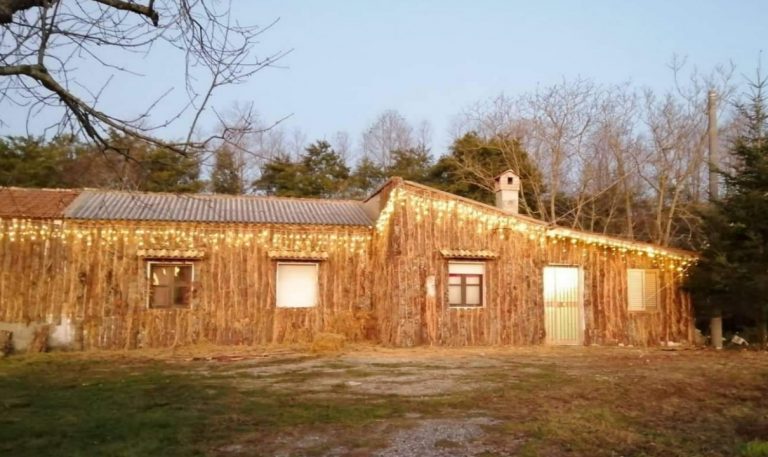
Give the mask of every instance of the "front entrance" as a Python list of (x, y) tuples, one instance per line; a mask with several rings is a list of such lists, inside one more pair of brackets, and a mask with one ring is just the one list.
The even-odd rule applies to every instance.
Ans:
[(582, 301), (582, 276), (580, 268), (571, 266), (546, 266), (543, 271), (543, 287), (545, 314), (546, 343), (556, 345), (577, 345), (582, 344), (582, 319), (581, 315)]

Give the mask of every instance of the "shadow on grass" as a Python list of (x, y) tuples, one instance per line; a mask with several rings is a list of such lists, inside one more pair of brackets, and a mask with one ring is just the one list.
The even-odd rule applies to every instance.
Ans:
[(375, 420), (403, 415), (406, 405), (385, 399), (370, 401), (335, 399), (331, 401), (303, 399), (290, 394), (257, 389), (243, 390), (233, 387), (239, 377), (210, 379), (157, 362), (115, 366), (95, 361), (41, 359), (35, 362), (13, 362), (0, 364), (0, 455), (48, 456), (53, 455), (84, 456), (102, 455), (141, 456), (151, 455), (180, 456), (206, 455), (219, 445), (228, 443), (240, 434), (278, 431), (283, 428), (306, 425), (339, 424), (346, 426), (360, 426)]

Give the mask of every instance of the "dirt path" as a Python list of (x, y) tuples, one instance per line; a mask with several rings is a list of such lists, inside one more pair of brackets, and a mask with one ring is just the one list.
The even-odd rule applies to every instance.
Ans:
[[(266, 388), (324, 401), (388, 402), (402, 405), (402, 411), (391, 418), (343, 432), (346, 439), (338, 439), (339, 428), (316, 429), (312, 441), (288, 441), (278, 450), (283, 455), (469, 456), (520, 455), (735, 455), (734, 446), (753, 440), (768, 440), (768, 436), (742, 436), (739, 431), (749, 422), (768, 423), (768, 354), (757, 352), (665, 351), (657, 349), (612, 348), (563, 348), (369, 349), (331, 355), (235, 366), (231, 369), (244, 375), (242, 388)], [(727, 444), (708, 445), (724, 437)], [(376, 437), (368, 447), (366, 436)], [(351, 447), (343, 443), (349, 438), (354, 443)]]

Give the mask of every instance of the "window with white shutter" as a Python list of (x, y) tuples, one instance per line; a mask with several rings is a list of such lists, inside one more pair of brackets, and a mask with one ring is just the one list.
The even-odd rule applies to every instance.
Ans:
[(628, 309), (631, 311), (647, 311), (654, 310), (658, 307), (659, 285), (658, 270), (648, 269), (628, 269), (627, 275), (628, 281), (627, 287), (628, 297)]
[(644, 270), (644, 305), (646, 310), (655, 310), (658, 305), (659, 286), (658, 275), (658, 270)]
[(285, 263), (281, 262), (277, 264), (276, 281), (276, 306), (280, 308), (303, 308), (316, 306), (318, 301), (318, 271), (319, 265), (316, 263), (304, 262), (298, 263)]

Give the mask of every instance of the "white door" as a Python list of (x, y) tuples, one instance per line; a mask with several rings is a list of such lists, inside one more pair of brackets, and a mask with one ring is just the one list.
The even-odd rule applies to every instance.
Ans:
[(545, 327), (547, 344), (562, 345), (578, 345), (582, 343), (582, 321), (581, 314), (582, 302), (581, 271), (579, 267), (565, 266), (546, 266), (543, 272), (543, 287), (545, 311)]

